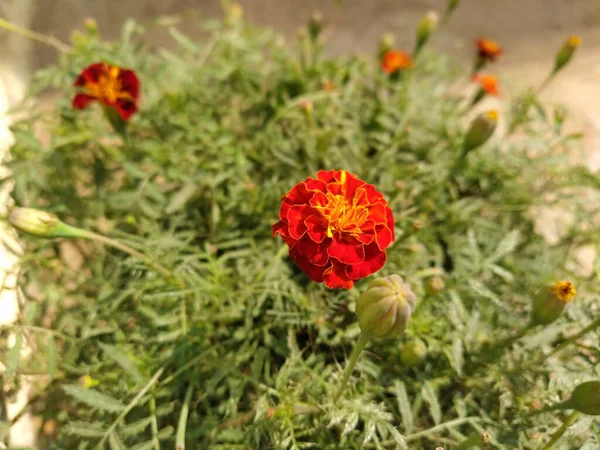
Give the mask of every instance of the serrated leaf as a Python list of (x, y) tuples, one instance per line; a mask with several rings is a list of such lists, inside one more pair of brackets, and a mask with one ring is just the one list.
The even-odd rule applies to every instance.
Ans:
[(412, 433), (414, 426), (413, 417), (410, 403), (408, 397), (405, 385), (402, 381), (396, 380), (394, 383), (394, 390), (397, 400), (398, 404), (398, 408), (401, 416), (404, 427), (406, 433)]
[(99, 343), (99, 345), (102, 349), (105, 355), (114, 361), (138, 384), (144, 384), (146, 381), (133, 362), (129, 358), (125, 353), (116, 347), (107, 344)]
[(137, 421), (123, 426), (119, 429), (119, 433), (124, 436), (131, 436), (140, 434), (150, 425), (152, 421), (152, 417), (148, 417)]
[(108, 440), (109, 446), (111, 450), (127, 450), (127, 448), (121, 440), (117, 433), (113, 431), (109, 434)]
[(491, 264), (497, 262), (497, 261), (515, 250), (518, 245), (520, 241), (520, 234), (518, 230), (513, 230), (506, 235), (500, 242), (497, 247), (492, 254), (485, 259), (485, 264)]
[(104, 435), (105, 431), (99, 424), (95, 424), (86, 422), (70, 422), (61, 430), (65, 433), (69, 435), (73, 435), (83, 437), (101, 438)]
[(435, 391), (429, 381), (426, 381), (422, 388), (422, 394), (423, 398), (428, 405), (430, 414), (436, 425), (438, 425), (441, 421), (441, 408)]
[(462, 375), (462, 371), (464, 362), (463, 351), (463, 347), (462, 340), (456, 336), (453, 340), (451, 350), (447, 354), (448, 357), (452, 366), (458, 375)]
[(81, 386), (75, 385), (66, 385), (62, 387), (65, 392), (76, 400), (89, 406), (103, 411), (112, 412), (121, 412), (125, 407), (120, 401), (112, 397), (92, 389), (87, 389)]

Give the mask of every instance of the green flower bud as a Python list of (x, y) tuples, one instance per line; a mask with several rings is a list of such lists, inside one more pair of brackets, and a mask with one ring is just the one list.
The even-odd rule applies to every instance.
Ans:
[(546, 325), (556, 321), (566, 307), (574, 298), (576, 294), (576, 290), (571, 282), (567, 281), (561, 281), (542, 289), (533, 297), (531, 321), (535, 324)]
[(463, 155), (465, 155), (472, 150), (484, 144), (493, 134), (497, 126), (499, 115), (496, 110), (490, 110), (483, 113), (473, 120), (467, 133), (464, 141), (463, 150)]
[(429, 39), (434, 30), (436, 29), (439, 21), (439, 15), (434, 11), (430, 11), (425, 15), (419, 23), (417, 27), (416, 38), (416, 42), (414, 51), (414, 55), (418, 54), (418, 53), (424, 45)]
[(396, 337), (403, 333), (407, 326), (411, 315), (416, 303), (416, 297), (406, 282), (398, 275), (389, 275), (391, 276), (376, 279), (372, 281), (366, 291), (361, 294), (356, 303), (356, 313), (361, 330), (370, 337)]
[(581, 45), (582, 40), (580, 36), (573, 35), (575, 36), (570, 36), (560, 49), (557, 54), (555, 58), (555, 65), (552, 73), (556, 73), (569, 63), (574, 54), (576, 49)]
[(95, 19), (91, 17), (89, 17), (84, 20), (84, 26), (88, 33), (92, 35), (97, 35), (98, 31), (98, 25)]
[(590, 381), (579, 384), (573, 391), (570, 399), (566, 403), (568, 407), (587, 415), (600, 415), (600, 381)]
[(436, 295), (443, 291), (445, 287), (445, 282), (441, 277), (435, 276), (428, 279), (425, 288), (426, 293), (429, 295)]
[(314, 11), (308, 24), (308, 29), (309, 35), (313, 41), (317, 40), (321, 33), (323, 28), (323, 21), (322, 14), (318, 11)]
[(56, 215), (30, 208), (16, 208), (11, 211), (9, 218), (9, 223), (18, 230), (37, 237), (50, 238), (60, 236), (62, 229), (62, 223)]
[(383, 58), (386, 53), (393, 49), (395, 42), (394, 34), (389, 33), (385, 33), (387, 34), (383, 35), (379, 42), (377, 54), (378, 58), (378, 61), (382, 61)]
[(402, 363), (407, 366), (411, 367), (419, 365), (423, 362), (427, 354), (427, 348), (423, 341), (419, 339), (416, 339), (407, 343), (402, 347), (400, 357)]

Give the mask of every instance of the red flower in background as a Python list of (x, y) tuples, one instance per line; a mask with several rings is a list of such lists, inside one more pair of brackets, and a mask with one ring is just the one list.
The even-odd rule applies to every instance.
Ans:
[(368, 276), (382, 268), (386, 260), (386, 249), (394, 240), (394, 221), (391, 209), (383, 196), (374, 186), (359, 179), (354, 175), (343, 170), (318, 171), (316, 180), (310, 177), (296, 185), (283, 197), (279, 215), (280, 219), (273, 227), (273, 236), (280, 235), (288, 245), (290, 256), (301, 269), (315, 282), (325, 282), (327, 287), (351, 289), (355, 281)]
[(382, 70), (387, 73), (390, 74), (397, 72), (401, 70), (407, 69), (412, 67), (412, 62), (410, 56), (406, 53), (399, 51), (394, 50), (390, 50), (383, 54), (382, 61)]
[(118, 112), (122, 119), (127, 120), (136, 112), (138, 108), (137, 104), (139, 96), (139, 90), (140, 84), (135, 72), (112, 65), (104, 63), (94, 63), (85, 68), (75, 81), (74, 86), (79, 88), (79, 92), (74, 96), (72, 104), (75, 109), (84, 109), (90, 102), (98, 101), (109, 107), (115, 108)]
[(491, 39), (481, 38), (476, 41), (476, 45), (478, 53), (479, 58), (489, 61), (493, 61), (504, 52), (501, 46)]
[(482, 74), (476, 74), (472, 76), (472, 80), (478, 84), (483, 91), (489, 95), (499, 96), (498, 83), (497, 79), (494, 75)]

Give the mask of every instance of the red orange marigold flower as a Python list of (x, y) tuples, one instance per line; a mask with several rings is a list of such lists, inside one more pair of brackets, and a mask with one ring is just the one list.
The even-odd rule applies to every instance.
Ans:
[(476, 40), (476, 45), (478, 52), (479, 57), (489, 61), (494, 61), (497, 57), (503, 53), (503, 49), (499, 44), (492, 40), (484, 38)]
[(406, 53), (400, 51), (394, 50), (389, 50), (385, 52), (382, 58), (382, 70), (387, 73), (390, 74), (397, 72), (400, 70), (407, 69), (412, 67), (412, 62), (410, 56)]
[(318, 171), (316, 179), (310, 177), (296, 185), (283, 197), (279, 215), (280, 219), (273, 227), (273, 236), (281, 235), (289, 247), (290, 256), (300, 268), (315, 282), (325, 282), (327, 287), (351, 289), (355, 281), (368, 276), (382, 268), (386, 260), (386, 248), (395, 240), (393, 215), (384, 197), (374, 186), (359, 179), (354, 175), (344, 170)]
[(489, 95), (493, 95), (497, 96), (499, 95), (498, 84), (497, 78), (493, 75), (481, 74), (476, 74), (472, 76), (472, 80), (478, 84), (482, 90)]
[(75, 109), (84, 109), (90, 102), (98, 101), (109, 107), (115, 108), (119, 114), (124, 120), (128, 120), (138, 109), (137, 103), (139, 97), (140, 83), (134, 71), (101, 62), (92, 64), (85, 68), (75, 81), (74, 86), (79, 89), (73, 100), (72, 104)]

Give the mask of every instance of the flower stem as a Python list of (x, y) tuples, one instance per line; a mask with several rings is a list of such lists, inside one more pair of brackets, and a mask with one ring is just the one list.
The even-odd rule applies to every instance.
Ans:
[(565, 420), (562, 425), (552, 436), (550, 440), (541, 450), (548, 450), (552, 448), (560, 439), (571, 425), (576, 421), (580, 414), (578, 411), (573, 411)]
[(357, 362), (359, 357), (366, 345), (370, 341), (370, 337), (363, 332), (359, 336), (345, 370), (343, 374), (342, 380), (334, 397), (334, 402), (336, 402), (343, 392), (345, 387), (352, 372)]
[(564, 341), (558, 345), (549, 353), (545, 359), (557, 353), (566, 347), (579, 339), (589, 332), (594, 330), (600, 326), (600, 318), (598, 318), (577, 333), (571, 336)]
[(99, 242), (118, 249), (130, 255), (139, 259), (163, 275), (170, 282), (179, 286), (183, 286), (182, 281), (175, 278), (170, 271), (144, 254), (114, 239), (86, 230), (81, 229), (64, 224), (68, 231), (68, 236)]
[(0, 18), (0, 28), (4, 29), (8, 31), (13, 32), (27, 38), (53, 47), (57, 50), (61, 52), (69, 52), (71, 48), (54, 37), (41, 34), (19, 26)]

